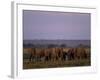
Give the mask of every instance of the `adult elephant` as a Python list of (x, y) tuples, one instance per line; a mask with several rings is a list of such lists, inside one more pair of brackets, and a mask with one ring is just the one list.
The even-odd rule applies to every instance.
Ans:
[(36, 50), (35, 48), (30, 48), (29, 53), (30, 51), (30, 55), (29, 60), (31, 63), (34, 59), (35, 62)]
[(26, 62), (26, 61), (29, 62), (32, 60), (30, 59), (32, 54), (32, 48), (24, 48), (23, 51), (23, 61)]
[(45, 53), (44, 49), (42, 48), (35, 48), (35, 60), (38, 61), (44, 61)]
[(50, 59), (50, 52), (49, 48), (44, 48), (43, 53), (44, 53), (44, 57), (43, 55), (45, 61), (49, 61)]
[(59, 59), (59, 57), (58, 48), (50, 48), (51, 58), (52, 61), (55, 61)]
[(85, 48), (78, 48), (76, 49), (75, 58), (78, 59), (86, 59), (87, 58), (87, 54), (85, 50)]
[(66, 53), (63, 48), (58, 48), (57, 51), (58, 56), (58, 60), (65, 61), (66, 59), (67, 54)]
[(74, 60), (75, 58), (75, 56), (74, 56), (76, 52), (75, 52), (74, 48), (70, 48), (66, 54), (67, 54), (68, 60)]
[(44, 52), (42, 48), (31, 48), (30, 51), (31, 55), (30, 53), (30, 59), (29, 57), (30, 62), (35, 61), (33, 62), (42, 61), (44, 56)]

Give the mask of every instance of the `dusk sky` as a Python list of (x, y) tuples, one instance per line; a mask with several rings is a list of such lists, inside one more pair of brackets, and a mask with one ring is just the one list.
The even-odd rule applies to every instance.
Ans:
[(37, 40), (35, 39), (42, 40), (40, 39), (53, 40), (61, 39), (66, 40), (90, 40), (91, 32), (90, 33), (91, 27), (91, 15), (88, 13), (77, 13), (69, 12), (71, 13), (65, 12), (58, 12), (44, 11), (40, 11), (28, 10), (24, 10), (23, 13), (23, 39), (26, 40)]

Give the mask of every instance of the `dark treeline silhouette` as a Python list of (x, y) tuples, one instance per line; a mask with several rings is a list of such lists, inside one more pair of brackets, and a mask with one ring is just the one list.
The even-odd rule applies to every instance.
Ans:
[[(58, 47), (66, 48), (67, 47), (71, 48), (71, 46), (67, 46), (66, 44), (59, 44), (61, 45), (55, 44), (34, 44), (28, 43), (30, 44), (23, 44), (23, 47), (26, 48), (45, 48)], [(74, 46), (74, 48), (77, 47), (81, 47), (90, 48), (90, 46), (88, 45), (78, 44), (80, 45)], [(73, 47), (72, 46), (72, 48), (73, 48)]]

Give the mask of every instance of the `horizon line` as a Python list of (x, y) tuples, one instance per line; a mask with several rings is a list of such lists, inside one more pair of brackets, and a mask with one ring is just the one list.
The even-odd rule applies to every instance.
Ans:
[[(90, 39), (32, 39), (35, 40), (92, 40)], [(33, 40), (31, 39), (24, 39), (27, 40)]]

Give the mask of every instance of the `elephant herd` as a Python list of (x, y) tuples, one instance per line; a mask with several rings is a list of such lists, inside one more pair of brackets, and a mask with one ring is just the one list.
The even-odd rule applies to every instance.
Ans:
[(87, 59), (90, 55), (90, 51), (86, 51), (86, 49), (84, 48), (62, 48), (57, 47), (53, 48), (28, 48), (24, 49), (24, 53), (26, 50), (29, 55), (28, 61), (29, 60), (30, 62), (34, 62), (33, 61), (35, 62), (40, 61), (64, 61), (68, 60), (83, 59)]

